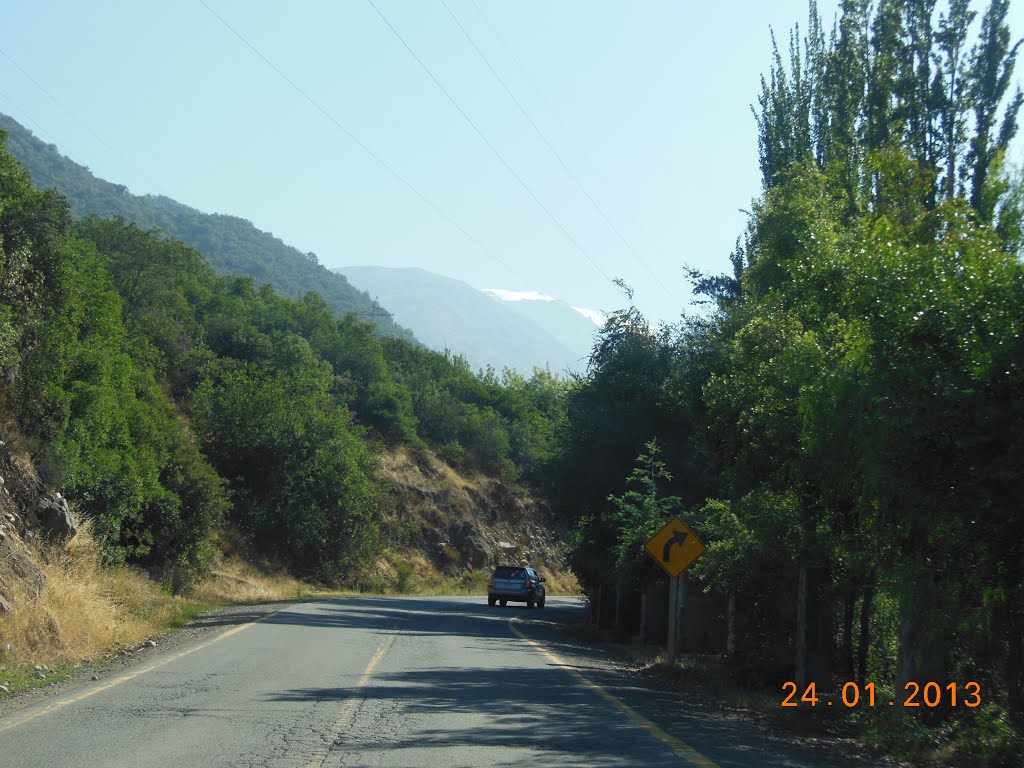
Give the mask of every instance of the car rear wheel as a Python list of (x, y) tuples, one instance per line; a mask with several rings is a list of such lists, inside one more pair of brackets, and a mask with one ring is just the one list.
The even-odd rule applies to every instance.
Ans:
[(496, 603), (496, 598), (493, 596), (488, 596), (488, 603), (489, 607), (494, 607)]
[(506, 607), (507, 603), (507, 600), (505, 599), (501, 599), (500, 602), (500, 606), (502, 607)]
[(545, 605), (545, 601), (546, 597), (542, 597), (538, 602), (537, 604), (538, 608), (543, 609)]
[(535, 605), (533, 598), (528, 598), (526, 604), (527, 609), (533, 609)]

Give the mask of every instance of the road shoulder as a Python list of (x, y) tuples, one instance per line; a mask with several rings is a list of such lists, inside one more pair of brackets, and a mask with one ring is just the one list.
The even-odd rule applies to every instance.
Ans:
[(131, 672), (144, 664), (158, 662), (164, 657), (187, 650), (190, 646), (209, 641), (228, 630), (264, 619), (288, 607), (305, 601), (276, 601), (267, 603), (224, 607), (203, 613), (181, 629), (156, 635), (143, 642), (103, 654), (94, 658), (91, 663), (85, 663), (53, 673), (51, 682), (44, 686), (0, 698), (0, 720), (40, 702), (65, 696), (91, 685), (100, 684)]
[(659, 676), (646, 665), (631, 661), (625, 655), (625, 647), (599, 641), (581, 632), (573, 617), (557, 611), (524, 613), (510, 618), (513, 629), (535, 642), (564, 665), (575, 671), (686, 746), (723, 765), (730, 761), (703, 747), (702, 731), (737, 735), (743, 749), (776, 756), (780, 764), (788, 759), (796, 760), (793, 765), (820, 766), (825, 765), (840, 768), (911, 768), (910, 764), (879, 756), (852, 740), (799, 732), (785, 728), (759, 712), (731, 707), (699, 686)]

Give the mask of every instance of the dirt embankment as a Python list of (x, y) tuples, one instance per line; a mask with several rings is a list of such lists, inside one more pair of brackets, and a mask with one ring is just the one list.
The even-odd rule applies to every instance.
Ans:
[[(33, 526), (37, 522), (33, 513), (41, 502), (48, 503), (51, 498), (26, 452), (22, 449), (20, 436), (10, 423), (1, 423), (0, 428), (0, 616), (11, 614), (15, 605), (25, 601), (38, 599), (45, 585), (46, 577), (34, 549), (27, 545), (26, 540), (36, 538)], [(0, 646), (1, 654), (6, 646)]]
[(394, 554), (381, 565), (393, 572), (405, 557), (415, 569), (430, 568), (442, 577), (455, 578), (467, 588), (480, 587), (494, 565), (527, 561), (542, 570), (552, 592), (575, 592), (578, 587), (564, 560), (562, 548), (569, 534), (557, 524), (546, 503), (504, 482), (480, 473), (457, 471), (429, 452), (416, 455), (403, 447), (386, 454), (382, 459), (381, 476), (388, 491), (385, 507), (384, 529)]

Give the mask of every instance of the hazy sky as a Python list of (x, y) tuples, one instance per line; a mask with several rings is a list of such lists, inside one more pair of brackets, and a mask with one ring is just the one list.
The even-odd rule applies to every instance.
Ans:
[[(0, 7), (0, 109), (103, 178), (127, 185), (135, 193), (161, 193), (205, 211), (239, 215), (304, 251), (315, 251), (325, 265), (419, 266), (481, 287), (544, 292), (580, 306), (611, 310), (625, 301), (608, 279), (621, 277), (635, 289), (635, 303), (653, 319), (674, 320), (689, 300), (682, 264), (723, 272), (759, 182), (755, 128), (750, 108), (769, 63), (771, 26), (783, 41), (793, 23), (806, 21), (807, 1), (718, 3), (670, 1), (317, 0), (278, 3), (232, 0), (204, 1), (259, 52), (250, 49), (198, 0), (97, 2), (6, 0)], [(338, 126), (342, 126), (411, 184), (429, 205), (386, 170)], [(530, 118), (525, 116), (474, 49), (475, 42)], [(1011, 8), (1011, 29), (1021, 34), (1020, 6)], [(421, 68), (413, 53), (430, 69), (457, 107)], [(375, 6), (404, 39), (411, 53), (384, 22)], [(821, 2), (827, 20), (835, 6)]]

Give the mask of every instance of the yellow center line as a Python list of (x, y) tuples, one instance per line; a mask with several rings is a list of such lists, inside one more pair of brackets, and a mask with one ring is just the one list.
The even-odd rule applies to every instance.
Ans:
[(342, 732), (350, 723), (354, 716), (362, 697), (360, 692), (369, 684), (375, 669), (384, 657), (394, 641), (394, 635), (384, 640), (368, 663), (351, 694), (344, 702), (337, 718), (328, 734), (324, 744), (315, 752), (305, 768), (322, 768), (332, 748), (338, 743)]
[(565, 662), (538, 642), (526, 636), (514, 624), (520, 619), (516, 617), (509, 620), (509, 626), (513, 633), (530, 645), (555, 665), (567, 672), (583, 685), (597, 694), (620, 710), (632, 721), (654, 736), (667, 746), (678, 756), (697, 768), (719, 768), (718, 764), (646, 718), (619, 698), (585, 676), (574, 667)]
[(122, 675), (106, 683), (90, 689), (82, 694), (62, 699), (24, 715), (0, 726), (0, 733), (8, 731), (41, 717), (87, 699), (138, 677), (198, 651), (253, 626), (259, 622), (252, 622), (229, 629), (212, 639), (194, 646), (188, 649), (164, 658), (156, 662), (127, 674)]

